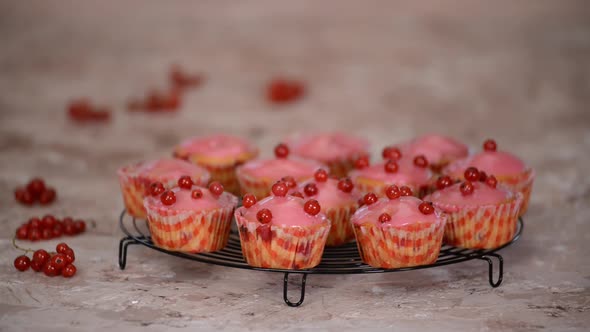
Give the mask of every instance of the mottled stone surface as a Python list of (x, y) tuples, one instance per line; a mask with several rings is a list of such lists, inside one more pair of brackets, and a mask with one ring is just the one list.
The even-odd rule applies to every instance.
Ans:
[[(0, 251), (0, 331), (142, 330), (247, 329), (298, 330), (312, 327), (333, 330), (366, 328), (434, 331), (479, 330), (554, 331), (587, 330), (590, 324), (590, 182), (587, 171), (590, 164), (590, 9), (586, 1), (523, 1), (453, 2), (423, 1), (412, 4), (385, 1), (341, 2), (297, 1), (269, 2), (169, 1), (1, 1), (0, 6), (0, 222), (1, 228)], [(122, 235), (115, 224), (122, 205), (114, 172), (120, 165), (142, 158), (169, 155), (171, 147), (186, 135), (229, 132), (252, 138), (267, 154), (280, 137), (290, 131), (327, 128), (347, 130), (370, 138), (377, 152), (382, 145), (432, 131), (451, 134), (477, 146), (484, 138), (495, 137), (501, 146), (519, 155), (537, 169), (537, 179), (523, 239), (501, 253), (505, 256), (505, 282), (495, 290), (487, 284), (485, 262), (479, 261), (421, 271), (363, 276), (309, 276), (306, 302), (299, 308), (288, 308), (282, 301), (282, 275), (232, 269), (185, 261), (139, 247), (130, 248), (128, 268), (121, 272), (116, 265), (118, 241)], [(11, 263), (18, 253), (9, 242), (15, 227), (31, 216), (47, 213), (78, 216), (97, 221), (98, 228), (68, 241), (77, 251), (78, 276), (70, 280), (14, 271)], [(172, 61), (208, 75), (207, 84), (187, 97), (184, 108), (175, 115), (128, 114), (123, 107), (128, 97), (165, 84), (165, 74)], [(293, 106), (272, 107), (262, 98), (264, 82), (283, 72), (309, 81), (309, 96)], [(64, 117), (64, 103), (77, 96), (87, 96), (114, 107), (114, 121), (109, 125), (77, 126)], [(47, 208), (24, 208), (13, 203), (12, 190), (33, 175), (41, 175), (59, 189), (59, 202)], [(34, 243), (34, 247), (52, 248), (57, 241)]]

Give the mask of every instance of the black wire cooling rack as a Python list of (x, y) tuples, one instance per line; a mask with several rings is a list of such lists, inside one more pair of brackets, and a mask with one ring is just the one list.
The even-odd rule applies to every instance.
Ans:
[[(474, 259), (485, 260), (488, 264), (488, 278), (490, 285), (495, 288), (501, 285), (503, 278), (503, 258), (497, 251), (515, 242), (521, 236), (523, 229), (523, 220), (519, 219), (517, 232), (510, 242), (500, 247), (490, 250), (475, 250), (443, 245), (439, 256), (436, 262), (432, 264), (405, 268), (391, 269), (383, 269), (375, 268), (363, 263), (359, 255), (356, 243), (352, 242), (338, 247), (326, 247), (320, 264), (314, 268), (306, 270), (295, 270), (260, 268), (249, 266), (244, 259), (242, 254), (239, 235), (234, 231), (230, 234), (227, 246), (222, 250), (216, 252), (195, 254), (171, 251), (156, 247), (152, 241), (145, 220), (138, 220), (129, 216), (124, 209), (119, 218), (120, 227), (126, 236), (121, 239), (119, 246), (119, 267), (125, 270), (127, 257), (127, 249), (129, 245), (139, 244), (158, 251), (171, 255), (191, 260), (228, 267), (262, 271), (284, 273), (283, 298), (286, 304), (292, 307), (300, 306), (304, 302), (307, 274), (352, 274), (397, 272), (429, 268), (459, 263)], [(302, 274), (299, 300), (295, 302), (290, 301), (288, 297), (288, 283), (290, 274)], [(498, 267), (497, 277), (494, 281), (494, 267), (497, 263)]]

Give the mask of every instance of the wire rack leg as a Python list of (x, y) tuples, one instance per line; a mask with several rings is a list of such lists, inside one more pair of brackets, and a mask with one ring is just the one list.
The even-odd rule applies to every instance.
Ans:
[[(490, 285), (494, 288), (499, 287), (501, 284), (503, 280), (503, 260), (502, 256), (496, 253), (489, 253), (484, 256), (480, 257), (479, 258), (479, 259), (486, 260), (488, 263), (489, 270), (489, 274), (488, 276)], [(494, 257), (497, 259), (499, 267), (498, 271), (498, 276), (497, 281), (494, 282), (493, 271), (494, 262), (492, 258), (490, 257)]]
[(302, 274), (301, 287), (301, 292), (299, 301), (294, 303), (289, 300), (288, 297), (288, 287), (289, 273), (285, 273), (284, 276), (284, 282), (283, 297), (286, 304), (291, 307), (297, 307), (301, 305), (303, 303), (305, 295), (306, 280), (307, 274)]
[(127, 253), (127, 247), (130, 245), (134, 244), (138, 244), (138, 242), (134, 239), (128, 236), (121, 239), (119, 245), (119, 266), (121, 270), (125, 269), (126, 265)]

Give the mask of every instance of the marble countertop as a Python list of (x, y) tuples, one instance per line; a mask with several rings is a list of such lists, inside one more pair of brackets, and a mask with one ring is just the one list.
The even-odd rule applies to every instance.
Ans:
[[(424, 1), (413, 4), (392, 1), (344, 2), (291, 1), (279, 3), (271, 0), (244, 3), (216, 2), (103, 1), (99, 2), (60, 1), (0, 2), (0, 224), (4, 230), (0, 236), (0, 331), (87, 331), (109, 329), (130, 331), (205, 330), (353, 330), (364, 329), (442, 331), (472, 330), (553, 331), (587, 330), (590, 326), (590, 179), (587, 174), (590, 163), (590, 12), (584, 1), (450, 2)], [(290, 308), (282, 302), (282, 275), (226, 268), (181, 260), (138, 246), (130, 247), (126, 271), (117, 267), (117, 246), (122, 234), (116, 223), (122, 207), (115, 171), (119, 166), (140, 159), (169, 155), (172, 147), (186, 136), (223, 132), (239, 134), (254, 140), (267, 155), (279, 139), (294, 130), (340, 129), (369, 138), (376, 153), (384, 145), (429, 132), (447, 133), (476, 146), (487, 137), (495, 137), (501, 147), (518, 154), (538, 171), (523, 238), (503, 251), (505, 270), (503, 286), (493, 289), (488, 285), (486, 262), (474, 261), (432, 269), (392, 274), (309, 277), (305, 302), (300, 308)], [(11, 262), (20, 253), (10, 245), (15, 227), (33, 215), (77, 216), (95, 221), (98, 227), (67, 241), (77, 252), (78, 275), (69, 280), (14, 270)], [(123, 108), (128, 98), (165, 85), (167, 72), (172, 62), (207, 74), (206, 84), (189, 94), (178, 114), (130, 114)], [(264, 83), (282, 73), (307, 80), (310, 93), (300, 102), (283, 107), (270, 106), (263, 98)], [(85, 95), (114, 108), (111, 124), (82, 126), (69, 122), (63, 109), (69, 99)], [(48, 207), (24, 208), (13, 201), (13, 189), (37, 174), (58, 188), (59, 201)], [(31, 245), (50, 249), (59, 241), (53, 240)]]

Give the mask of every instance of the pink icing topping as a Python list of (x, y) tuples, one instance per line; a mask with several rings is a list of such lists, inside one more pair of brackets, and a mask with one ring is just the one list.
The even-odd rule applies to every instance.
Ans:
[(291, 176), (298, 180), (303, 180), (312, 177), (317, 169), (321, 168), (322, 164), (308, 160), (304, 160), (291, 158), (289, 159), (266, 159), (250, 161), (239, 167), (239, 170), (257, 178), (266, 178), (272, 181), (277, 181), (286, 176)]
[(366, 153), (368, 148), (368, 142), (364, 139), (337, 132), (332, 133), (312, 134), (304, 135), (287, 139), (287, 143), (292, 151), (293, 154), (302, 157), (322, 161), (332, 161), (350, 158), (362, 153)]
[(188, 153), (202, 154), (200, 155), (211, 157), (229, 157), (238, 156), (242, 154), (257, 151), (257, 149), (244, 139), (237, 137), (226, 135), (212, 135), (214, 136), (199, 137), (191, 138), (181, 143), (179, 147)]
[(159, 180), (165, 182), (165, 181), (177, 179), (181, 176), (188, 175), (194, 178), (196, 176), (205, 176), (208, 180), (209, 176), (207, 171), (201, 167), (179, 159), (160, 159), (158, 160), (148, 161), (137, 164), (135, 169), (131, 168), (129, 170), (137, 175)]
[(442, 218), (440, 212), (436, 211), (432, 214), (426, 215), (421, 212), (418, 207), (423, 201), (415, 197), (409, 196), (403, 196), (398, 199), (390, 200), (386, 198), (381, 198), (375, 203), (368, 206), (364, 205), (357, 210), (351, 219), (352, 222), (356, 224), (368, 223), (382, 224), (379, 220), (379, 216), (383, 213), (388, 213), (391, 217), (390, 221), (383, 223), (383, 225), (402, 226), (420, 222), (421, 223), (434, 223), (441, 222)]
[[(145, 204), (155, 208), (179, 210), (185, 211), (188, 210), (210, 210), (228, 206), (229, 205), (237, 205), (237, 198), (229, 193), (224, 193), (218, 197), (214, 196), (207, 188), (193, 186), (191, 190), (186, 189), (182, 189), (178, 187), (171, 189), (176, 194), (176, 202), (171, 205), (164, 205), (161, 200), (159, 195), (157, 196), (147, 196), (145, 199)], [(203, 194), (202, 198), (194, 199), (190, 196), (193, 189), (200, 189)]]
[(291, 196), (280, 197), (274, 196), (269, 196), (259, 202), (253, 206), (245, 210), (243, 215), (247, 220), (258, 222), (256, 216), (259, 210), (266, 208), (270, 210), (272, 214), (272, 224), (288, 226), (307, 226), (324, 223), (326, 222), (327, 218), (323, 213), (320, 213), (315, 216), (311, 216), (304, 211), (304, 204), (306, 200)]
[(464, 206), (472, 206), (502, 203), (513, 196), (512, 192), (499, 188), (493, 188), (481, 182), (474, 182), (474, 190), (472, 194), (464, 196), (460, 191), (460, 187), (461, 183), (457, 183), (451, 186), (435, 192), (425, 197), (424, 200), (444, 204)]
[(351, 193), (346, 193), (338, 189), (338, 180), (330, 178), (325, 182), (310, 181), (299, 184), (298, 190), (300, 193), (304, 193), (304, 188), (307, 183), (315, 183), (318, 189), (318, 194), (307, 198), (319, 200), (318, 201), (324, 211), (329, 208), (346, 205), (357, 202), (358, 198), (358, 193), (354, 189)]
[(426, 157), (429, 162), (436, 163), (448, 158), (456, 159), (466, 157), (468, 154), (468, 147), (464, 144), (450, 137), (439, 135), (425, 135), (408, 142), (400, 145), (400, 149), (403, 155), (406, 154), (411, 157), (422, 154)]
[(448, 166), (448, 172), (452, 174), (461, 173), (468, 167), (472, 166), (484, 171), (489, 174), (493, 174), (497, 176), (508, 175), (515, 175), (525, 171), (526, 167), (525, 163), (517, 157), (507, 152), (501, 151), (483, 151), (467, 159), (458, 161)]
[(416, 167), (413, 163), (413, 159), (408, 157), (403, 157), (398, 163), (398, 172), (392, 173), (385, 172), (384, 167), (384, 163), (375, 164), (363, 169), (351, 172), (351, 176), (353, 179), (360, 177), (381, 181), (389, 184), (404, 185), (420, 185), (425, 184), (428, 182), (432, 175), (431, 171), (427, 168)]

